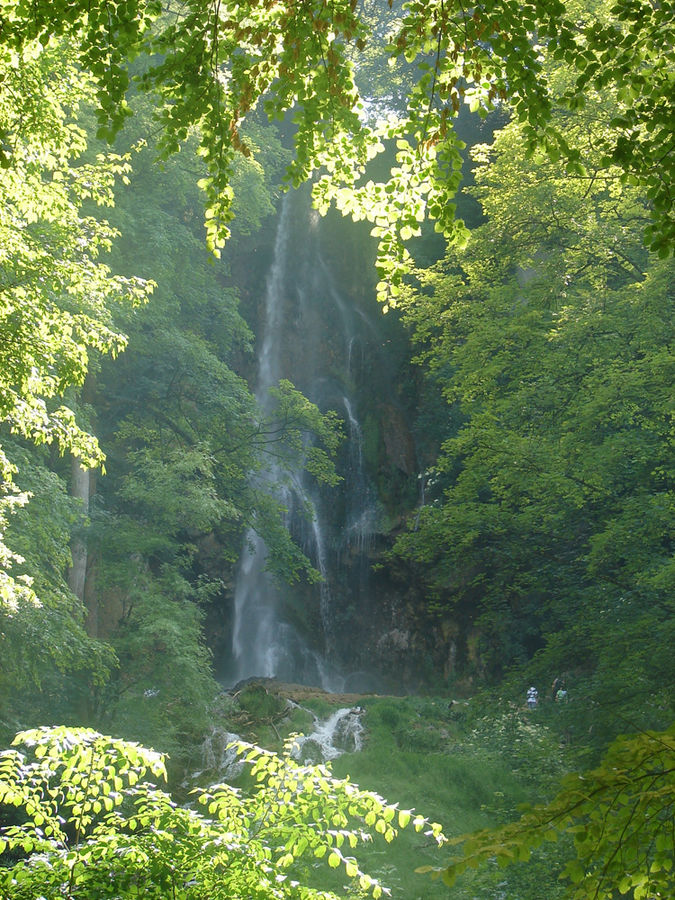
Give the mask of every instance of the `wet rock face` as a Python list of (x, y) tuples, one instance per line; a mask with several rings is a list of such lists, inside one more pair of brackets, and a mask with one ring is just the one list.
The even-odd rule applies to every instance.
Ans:
[(465, 683), (469, 672), (481, 671), (480, 643), (470, 615), (459, 612), (454, 617), (428, 613), (427, 598), (410, 573), (390, 571), (383, 556), (384, 545), (380, 542), (380, 549), (372, 546), (368, 562), (375, 569), (369, 569), (365, 589), (346, 584), (343, 597), (347, 606), (341, 623), (338, 646), (345, 676), (345, 690), (381, 693), (402, 693), (423, 691), (430, 686), (436, 687), (448, 681)]
[[(394, 535), (419, 504), (419, 467), (413, 427), (416, 407), (416, 384), (401, 360), (409, 358), (405, 334), (394, 313), (383, 317), (368, 279), (371, 261), (339, 241), (340, 225), (314, 216), (307, 195), (289, 194), (265, 258), (269, 264), (265, 275), (256, 272), (256, 291), (241, 290), (250, 300), (247, 317), (258, 337), (257, 390), (260, 399), (281, 378), (288, 379), (323, 411), (334, 410), (342, 420), (345, 437), (335, 465), (342, 480), (337, 488), (318, 487), (301, 472), (295, 473), (287, 509), (313, 508), (314, 522), (290, 513), (287, 527), (324, 578), (318, 585), (273, 586), (261, 567), (242, 556), (238, 581), (222, 604), (220, 627), (212, 614), (208, 621), (216, 666), (226, 684), (248, 676), (272, 675), (340, 690), (406, 691), (419, 689), (427, 681), (451, 676), (461, 658), (457, 635), (428, 622), (423, 612), (427, 603), (412, 579), (394, 578), (382, 561)], [(241, 574), (246, 574), (249, 561), (249, 590), (242, 589)], [(285, 646), (263, 647), (264, 642), (281, 642), (286, 634)]]
[(388, 467), (398, 470), (410, 476), (416, 475), (417, 469), (416, 452), (414, 440), (410, 430), (409, 423), (401, 410), (389, 403), (383, 403), (381, 409), (382, 434)]

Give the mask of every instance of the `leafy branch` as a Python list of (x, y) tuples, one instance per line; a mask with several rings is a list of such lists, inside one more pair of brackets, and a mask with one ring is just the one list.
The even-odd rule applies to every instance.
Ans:
[(0, 754), (0, 803), (21, 810), (18, 823), (0, 829), (0, 852), (21, 853), (21, 859), (0, 869), (0, 892), (17, 900), (26, 900), (37, 895), (54, 896), (65, 881), (72, 899), (106, 895), (133, 896), (138, 889), (151, 898), (179, 897), (188, 900), (216, 900), (233, 897), (318, 898), (333, 900), (336, 894), (313, 887), (306, 861), (324, 860), (330, 868), (342, 867), (353, 885), (376, 899), (388, 892), (378, 879), (363, 871), (355, 857), (342, 851), (379, 836), (389, 843), (409, 824), (441, 846), (445, 841), (440, 826), (344, 779), (335, 778), (328, 767), (297, 764), (292, 757), (294, 738), (289, 739), (281, 756), (241, 741), (232, 745), (249, 770), (251, 786), (246, 789), (223, 783), (192, 792), (203, 813), (177, 806), (168, 794), (143, 778), (147, 775), (166, 778), (163, 756), (153, 751), (85, 729), (50, 728), (17, 734), (13, 749)]

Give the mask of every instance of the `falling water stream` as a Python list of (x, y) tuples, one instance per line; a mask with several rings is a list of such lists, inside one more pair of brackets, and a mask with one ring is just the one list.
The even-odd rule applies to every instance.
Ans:
[(362, 428), (354, 395), (354, 368), (365, 339), (372, 338), (373, 326), (359, 306), (341, 292), (321, 250), (320, 222), (304, 193), (296, 192), (285, 196), (279, 217), (271, 266), (267, 277), (260, 325), (256, 395), (262, 413), (269, 412), (269, 390), (283, 378), (289, 379), (324, 412), (332, 408), (344, 419), (346, 444), (344, 481), (340, 490), (345, 520), (336, 526), (333, 515), (335, 502), (298, 472), (284, 479), (278, 465), (272, 459), (263, 478), (265, 489), (276, 497), (288, 511), (286, 526), (298, 528), (298, 515), (293, 522), (293, 510), (310, 509), (310, 524), (300, 525), (303, 548), (323, 578), (317, 593), (322, 636), (311, 645), (284, 613), (283, 591), (266, 570), (267, 547), (253, 529), (247, 534), (235, 586), (230, 683), (257, 676), (318, 685), (328, 690), (341, 690), (343, 683), (335, 655), (330, 562), (348, 547), (363, 551), (376, 522), (376, 500), (365, 471)]
[[(287, 699), (288, 708), (299, 708), (313, 717), (313, 730), (306, 735), (298, 735), (291, 752), (292, 757), (299, 762), (313, 764), (330, 761), (345, 753), (362, 751), (363, 743), (362, 709), (358, 707), (348, 707), (337, 709), (327, 718), (321, 719), (310, 710)], [(232, 781), (240, 777), (245, 765), (235, 744), (241, 739), (239, 735), (214, 726), (206, 736), (201, 747), (201, 767), (189, 777), (194, 781), (206, 774), (209, 779)]]
[[(236, 581), (234, 602), (235, 608), (232, 648), (235, 682), (254, 676), (277, 677), (287, 680), (323, 684), (322, 662), (318, 654), (308, 648), (293, 626), (279, 618), (280, 596), (279, 587), (266, 569), (267, 551), (264, 540), (251, 528), (247, 534)], [(270, 410), (269, 389), (277, 384), (282, 376), (282, 337), (286, 310), (286, 293), (290, 277), (291, 203), (286, 196), (279, 218), (272, 265), (266, 282), (263, 320), (259, 353), (256, 398), (263, 413)], [(269, 491), (277, 496), (286, 508), (292, 508), (293, 491), (284, 481), (279, 465), (272, 458), (263, 477)], [(296, 480), (296, 492), (302, 492), (301, 484)]]

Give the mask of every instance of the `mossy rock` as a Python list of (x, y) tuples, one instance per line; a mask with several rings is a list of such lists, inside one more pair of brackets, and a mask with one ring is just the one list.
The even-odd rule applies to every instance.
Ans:
[(268, 691), (265, 685), (259, 682), (252, 682), (243, 687), (236, 697), (239, 707), (255, 719), (270, 719), (281, 715), (286, 707), (286, 700), (279, 695)]

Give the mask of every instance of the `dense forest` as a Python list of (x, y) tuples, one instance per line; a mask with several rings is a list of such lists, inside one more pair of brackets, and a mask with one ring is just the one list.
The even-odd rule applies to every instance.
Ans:
[[(379, 897), (468, 899), (667, 898), (675, 893), (675, 612), (673, 396), (675, 4), (662, 0), (496, 0), (470, 7), (454, 0), (217, 0), (0, 2), (0, 746), (0, 898), (182, 897), (187, 898)], [(342, 699), (352, 708), (339, 759), (299, 757), (297, 732), (308, 731)], [(229, 735), (228, 767), (208, 773), (215, 734)], [(411, 888), (400, 871), (405, 866), (423, 885)], [(448, 793), (450, 781), (465, 784), (464, 798)]]

